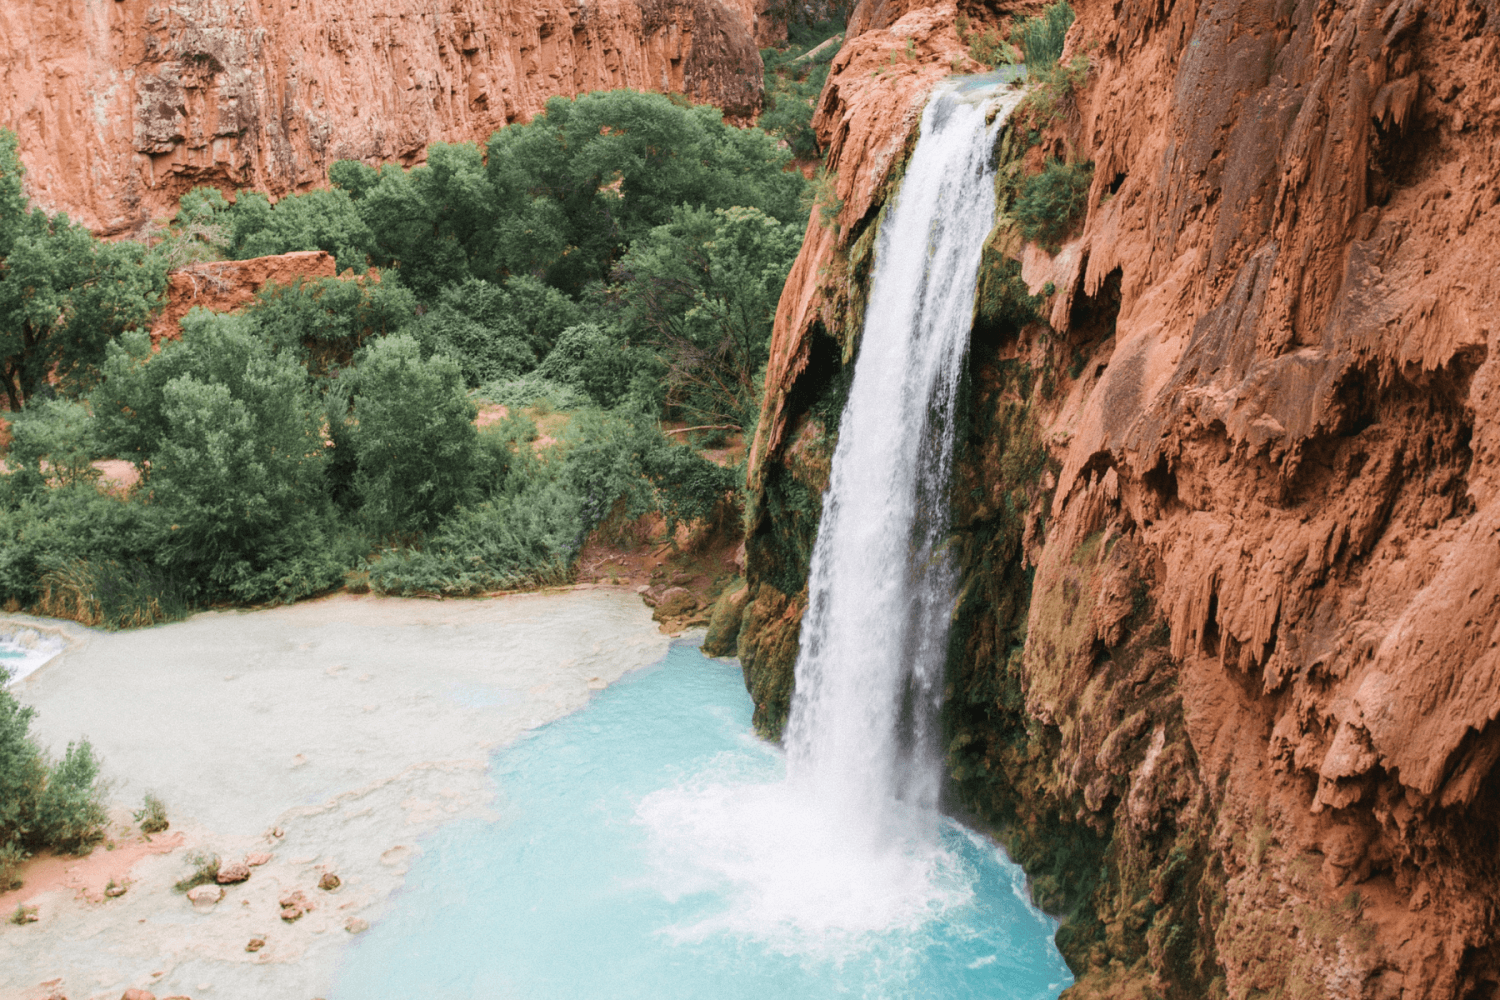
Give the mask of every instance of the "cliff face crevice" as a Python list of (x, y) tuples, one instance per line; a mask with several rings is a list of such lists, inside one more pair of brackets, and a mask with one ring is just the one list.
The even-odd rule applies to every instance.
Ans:
[[(985, 259), (955, 483), (954, 533), (963, 576), (950, 659), (946, 726), (955, 803), (994, 828), (1032, 875), (1037, 898), (1066, 918), (1058, 938), (1086, 996), (1485, 997), (1500, 992), (1500, 662), (1500, 472), (1497, 240), (1500, 236), (1500, 11), (1459, 0), (1228, 0), (1124, 6), (1083, 1), (1063, 58), (1088, 61), (1082, 85), (1054, 87), (1055, 108), (1018, 121), (999, 156), (1026, 175), (1054, 156), (1093, 162), (1087, 214), (1056, 255), (1022, 243), (1005, 205)], [(864, 5), (822, 97), (817, 127), (831, 149), (837, 227), (815, 224), (782, 301), (750, 483), (758, 491), (797, 473), (792, 451), (815, 423), (831, 439), (800, 388), (821, 340), (856, 353), (862, 249), (931, 82), (963, 64), (951, 6), (892, 7)], [(772, 676), (788, 705), (798, 615), (786, 614), (740, 637), (753, 690)], [(796, 577), (765, 572), (778, 549), (750, 547), (748, 604), (796, 608)], [(785, 537), (776, 509), (765, 503), (751, 511), (760, 538)]]
[(176, 198), (196, 184), (257, 188), (275, 197), (326, 182), (326, 167), (337, 158), (418, 163), (430, 141), (484, 141), (495, 128), (532, 117), (551, 96), (622, 87), (682, 93), (718, 105), (730, 116), (752, 116), (759, 108), (762, 72), (756, 39), (775, 29), (750, 0), (394, 0), (217, 0), (102, 2), (90, 0), (37, 0), (0, 9), (0, 121), (18, 132), (32, 198), (106, 233), (128, 232), (175, 209)]

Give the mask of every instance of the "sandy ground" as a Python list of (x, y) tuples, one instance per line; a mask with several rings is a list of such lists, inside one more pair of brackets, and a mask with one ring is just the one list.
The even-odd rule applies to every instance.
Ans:
[[(69, 642), (66, 651), (11, 689), (39, 712), (32, 731), (55, 752), (86, 734), (104, 759), (118, 821), (110, 844), (85, 859), (39, 859), (25, 874), (26, 886), (0, 897), (5, 917), (20, 904), (37, 907), (38, 922), (0, 925), (0, 1000), (116, 998), (133, 986), (164, 997), (312, 999), (329, 988), (352, 927), (377, 920), (428, 833), (455, 818), (504, 817), (486, 768), (489, 753), (534, 727), (583, 706), (591, 692), (665, 655), (668, 642), (633, 591), (584, 588), (490, 600), (428, 601), (344, 595), (268, 611), (205, 613), (178, 624), (115, 634), (20, 615), (5, 618), (59, 631)], [(230, 862), (261, 852), (272, 856), (214, 906), (199, 911), (171, 885), (189, 871), (188, 855), (205, 849)], [(126, 831), (129, 809), (149, 790), (165, 800), (173, 826), (150, 840)], [(299, 890), (315, 907), (294, 924), (281, 921), (279, 898)], [(102, 894), (110, 879), (129, 888), (116, 899)], [(342, 881), (331, 893), (317, 887), (327, 871)], [(266, 942), (257, 952), (245, 948), (254, 937)]]

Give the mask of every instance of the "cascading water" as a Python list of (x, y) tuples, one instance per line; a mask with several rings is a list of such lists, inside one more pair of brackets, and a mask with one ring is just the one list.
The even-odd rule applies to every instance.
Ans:
[(644, 671), (605, 690), (587, 709), (551, 725), (494, 760), (504, 822), (453, 828), (426, 846), (398, 911), (362, 936), (335, 997), (460, 996), (759, 1000), (763, 997), (1052, 1000), (1071, 979), (1051, 939), (1056, 925), (1026, 901), (1023, 874), (989, 842), (937, 813), (940, 767), (934, 730), (955, 572), (944, 552), (956, 390), (967, 344), (982, 244), (993, 222), (992, 150), (997, 131), (1022, 94), (973, 78), (949, 84), (929, 102), (904, 183), (881, 228), (870, 300), (814, 556), (785, 756), (749, 732), (750, 705), (737, 669), (678, 646), (658, 672)]
[(935, 728), (955, 578), (953, 563), (942, 549), (953, 443), (953, 407), (970, 328), (981, 252), (994, 217), (994, 148), (996, 135), (1021, 93), (951, 86), (931, 99), (922, 118), (920, 137), (894, 205), (882, 226), (853, 383), (842, 419), (809, 579), (809, 606), (803, 620), (796, 689), (786, 740), (791, 780), (816, 786), (816, 794), (845, 813), (854, 828), (885, 837), (881, 825), (933, 817), (940, 774)]

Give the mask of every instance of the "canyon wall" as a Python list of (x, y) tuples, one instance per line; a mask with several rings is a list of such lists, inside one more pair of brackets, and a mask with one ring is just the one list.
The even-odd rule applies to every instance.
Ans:
[[(1021, 110), (1000, 140), (1000, 212), (983, 263), (954, 486), (954, 552), (961, 569), (944, 709), (953, 806), (994, 831), (1029, 870), (1036, 899), (1063, 918), (1058, 941), (1079, 979), (1070, 997), (1491, 998), (1500, 989), (1500, 355), (1500, 211), (1500, 5), (1466, 0), (1079, 0), (1060, 75)], [(809, 556), (859, 329), (880, 210), (896, 189), (921, 105), (937, 78), (968, 66), (953, 5), (866, 1), (830, 74), (816, 122), (833, 170), (781, 302), (751, 471), (747, 578), (737, 644), (763, 732), (777, 733), (788, 710)], [(1026, 244), (1017, 226), (1014, 196), (1051, 159), (1093, 163), (1087, 210), (1058, 247)], [(1003, 26), (1011, 8), (966, 8)]]
[(152, 218), (173, 214), (179, 195), (199, 184), (260, 189), (275, 197), (326, 182), (326, 167), (337, 158), (418, 163), (429, 142), (485, 141), (494, 129), (532, 117), (551, 96), (623, 87), (681, 93), (719, 106), (730, 116), (750, 116), (759, 109), (762, 69), (756, 42), (775, 35), (773, 19), (758, 16), (757, 0), (30, 0), (0, 5), (0, 125), (17, 131), (33, 200), (110, 235), (135, 231)]

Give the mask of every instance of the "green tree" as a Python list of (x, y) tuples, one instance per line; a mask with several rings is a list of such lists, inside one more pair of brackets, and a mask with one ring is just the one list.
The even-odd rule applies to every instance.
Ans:
[(154, 563), (185, 581), (201, 596), (252, 601), (293, 599), (329, 586), (343, 569), (340, 557), (326, 548), (330, 508), (324, 477), (326, 457), (320, 425), (324, 411), (303, 368), (285, 352), (276, 352), (245, 316), (213, 314), (195, 310), (184, 320), (182, 340), (165, 342), (155, 355), (144, 335), (126, 334), (103, 364), (104, 381), (91, 396), (101, 448), (134, 461), (141, 471), (145, 511), (157, 534), (149, 554)]
[(165, 265), (140, 244), (128, 241), (102, 242), (61, 214), (52, 216), (30, 206), (22, 188), (22, 170), (15, 133), (0, 128), (0, 374), (11, 411), (16, 411), (55, 380), (67, 389), (87, 384), (91, 368), (103, 358), (105, 345), (121, 331), (145, 323), (159, 305), (165, 286)]
[(368, 258), (375, 252), (376, 238), (356, 207), (348, 192), (337, 189), (317, 189), (302, 195), (284, 198), (273, 206), (262, 193), (239, 191), (235, 203), (228, 213), (230, 232), (230, 255), (238, 260), (297, 251), (322, 250), (334, 254), (338, 271), (349, 269), (362, 274), (367, 270)]
[(424, 530), (468, 498), (473, 488), (476, 458), (475, 406), (465, 394), (462, 373), (457, 363), (442, 354), (423, 359), (418, 341), (405, 333), (376, 340), (358, 357), (355, 377), (354, 426), (352, 436), (358, 463), (353, 482), (369, 525), (381, 535)]
[(339, 195), (351, 201), (372, 233), (371, 261), (379, 266), (396, 268), (403, 282), (425, 301), (434, 298), (441, 288), (473, 276), (499, 277), (471, 264), (489, 257), (490, 230), (496, 207), (479, 149), (474, 145), (434, 143), (428, 147), (428, 163), (408, 171), (391, 164), (378, 170), (342, 160), (330, 170), (330, 180), (339, 186)]
[(323, 278), (306, 281), (300, 279), (289, 286), (267, 285), (245, 313), (255, 331), (279, 349), (288, 350), (315, 374), (324, 376), (350, 363), (354, 355), (368, 339), (392, 333), (412, 322), (418, 306), (412, 292), (398, 282)]
[(770, 336), (781, 291), (801, 243), (800, 226), (783, 223), (751, 207), (710, 211), (685, 207), (676, 210), (670, 223), (656, 228), (630, 248), (615, 272), (626, 328), (657, 347), (667, 368), (668, 403), (687, 409), (695, 419), (714, 424), (747, 425), (759, 404), (754, 378), (768, 358)]
[(791, 154), (759, 129), (738, 129), (725, 124), (719, 110), (706, 106), (683, 106), (662, 95), (620, 90), (549, 100), (543, 113), (524, 126), (512, 126), (495, 133), (489, 142), (486, 166), (495, 201), (491, 266), (504, 273), (540, 273), (553, 285), (577, 295), (591, 281), (602, 280), (626, 245), (668, 221), (679, 204), (707, 207), (755, 206), (782, 222), (801, 219), (800, 194), (806, 182), (798, 172), (785, 170)]

